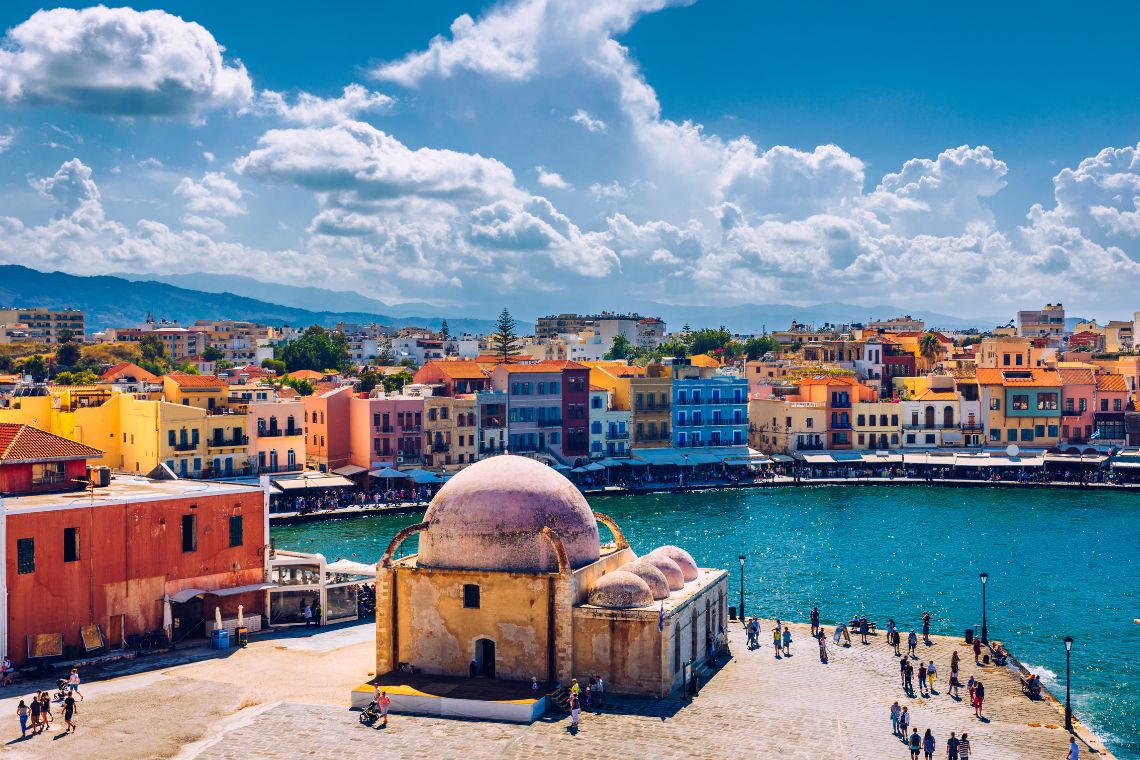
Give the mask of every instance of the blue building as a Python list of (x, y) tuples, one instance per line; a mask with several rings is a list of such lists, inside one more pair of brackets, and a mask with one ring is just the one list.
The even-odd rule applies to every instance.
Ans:
[(691, 366), (682, 359), (673, 362), (672, 407), (673, 447), (680, 449), (732, 446), (746, 446), (748, 439), (748, 381), (743, 377), (720, 374), (714, 369)]

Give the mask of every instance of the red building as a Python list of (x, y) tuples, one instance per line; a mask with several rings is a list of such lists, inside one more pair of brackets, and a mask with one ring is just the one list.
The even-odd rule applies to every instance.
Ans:
[(414, 374), (413, 381), (418, 384), (426, 384), (436, 386), (443, 390), (435, 395), (455, 396), (464, 394), (481, 392), (490, 389), (490, 380), (487, 374), (476, 361), (428, 361)]
[(134, 476), (110, 478), (108, 485), (75, 492), (87, 475), (84, 460), (101, 454), (92, 449), (27, 426), (0, 425), (0, 488), (5, 494), (0, 507), (0, 559), (3, 563), (5, 587), (0, 595), (0, 647), (18, 666), (32, 654), (84, 654), (82, 633), (86, 628), (88, 641), (96, 626), (108, 650), (122, 648), (129, 636), (165, 627), (167, 613), (170, 617), (169, 631), (177, 638), (207, 635), (217, 606), (225, 617), (233, 617), (240, 603), (247, 615), (264, 613), (265, 563), (268, 528), (264, 493), (260, 488), (223, 483), (175, 480), (150, 480)]

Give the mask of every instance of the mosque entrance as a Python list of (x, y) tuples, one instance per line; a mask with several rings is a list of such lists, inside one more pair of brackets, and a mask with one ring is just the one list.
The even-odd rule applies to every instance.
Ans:
[(483, 638), (475, 641), (475, 655), (474, 659), (476, 668), (476, 673), (484, 677), (491, 678), (495, 678), (495, 642), (489, 639)]

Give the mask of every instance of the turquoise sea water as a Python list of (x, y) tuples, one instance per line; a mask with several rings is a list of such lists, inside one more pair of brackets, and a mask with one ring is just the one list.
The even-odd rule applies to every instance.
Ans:
[[(739, 554), (746, 554), (745, 599), (747, 613), (806, 621), (812, 604), (819, 604), (825, 622), (861, 613), (884, 625), (888, 617), (919, 630), (922, 610), (932, 611), (934, 633), (960, 635), (965, 628), (981, 624), (980, 571), (988, 571), (987, 620), (990, 639), (1000, 639), (1064, 700), (1065, 634), (1073, 637), (1073, 710), (1122, 757), (1140, 757), (1140, 625), (1132, 622), (1140, 616), (1140, 493), (917, 486), (849, 486), (738, 490), (591, 499), (594, 508), (615, 517), (638, 553), (669, 542), (687, 548), (702, 565), (729, 569), (732, 604), (738, 603)], [(278, 547), (374, 562), (397, 530), (420, 519), (415, 515), (347, 519), (272, 529)], [(401, 552), (415, 551), (413, 540)]]

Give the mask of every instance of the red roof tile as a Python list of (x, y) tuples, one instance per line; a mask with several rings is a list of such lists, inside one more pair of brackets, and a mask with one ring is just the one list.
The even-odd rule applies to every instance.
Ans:
[(200, 388), (204, 389), (211, 388), (226, 388), (226, 383), (220, 378), (213, 375), (194, 375), (178, 371), (168, 373), (167, 377), (183, 388)]
[(104, 452), (75, 441), (26, 425), (10, 423), (0, 423), (0, 462), (8, 462), (36, 460), (84, 459), (101, 457)]
[(1112, 391), (1127, 392), (1128, 390), (1125, 379), (1122, 375), (1114, 374), (1102, 374), (1097, 377), (1097, 388), (1101, 391)]

